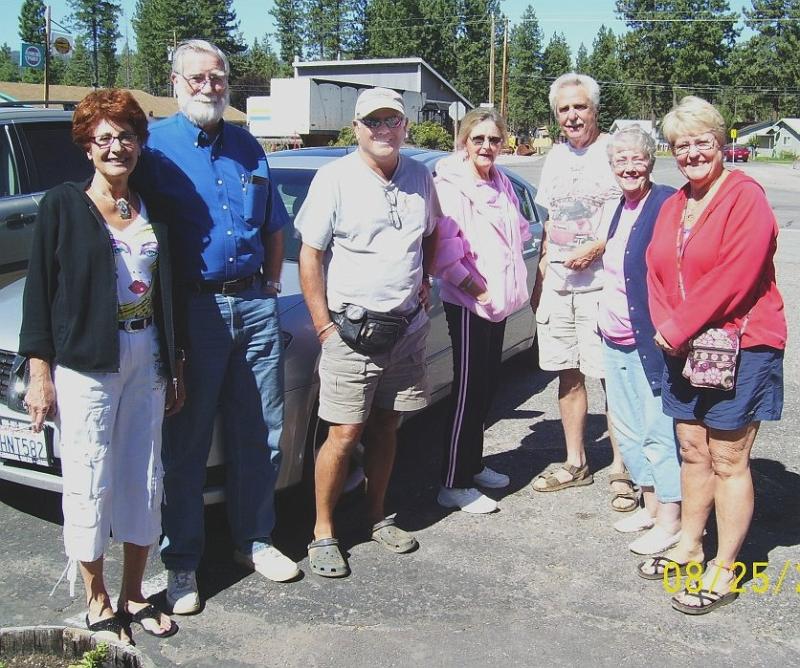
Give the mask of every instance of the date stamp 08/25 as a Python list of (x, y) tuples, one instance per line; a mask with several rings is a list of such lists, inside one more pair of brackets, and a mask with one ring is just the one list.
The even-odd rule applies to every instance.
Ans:
[[(786, 559), (776, 579), (772, 579), (768, 570), (770, 566), (769, 562), (754, 562), (750, 564), (737, 561), (724, 570), (732, 571), (733, 577), (730, 587), (731, 592), (739, 593), (750, 592), (760, 595), (777, 595), (782, 591), (787, 577), (794, 586), (795, 593), (800, 594), (800, 563)], [(691, 593), (697, 593), (703, 586), (704, 564), (693, 561), (683, 565), (671, 561), (664, 566), (663, 579), (663, 588), (668, 593), (673, 594), (685, 589)], [(716, 573), (710, 589), (714, 591), (724, 569), (716, 568)], [(749, 573), (753, 583), (747, 588), (741, 587), (740, 584)]]

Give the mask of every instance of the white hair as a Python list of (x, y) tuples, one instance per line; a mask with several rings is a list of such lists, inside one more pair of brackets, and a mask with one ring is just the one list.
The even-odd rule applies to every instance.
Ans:
[(656, 143), (651, 134), (646, 131), (638, 124), (634, 124), (617, 131), (611, 136), (607, 146), (607, 152), (610, 163), (613, 159), (614, 155), (621, 150), (635, 150), (640, 152), (645, 156), (649, 164), (651, 170), (655, 162)]
[(187, 52), (206, 53), (213, 55), (222, 62), (224, 71), (227, 77), (230, 73), (230, 67), (228, 59), (225, 53), (215, 45), (205, 40), (199, 39), (190, 39), (179, 44), (173, 55), (172, 64), (172, 72), (178, 74), (183, 74), (183, 60), (184, 56)]
[(596, 80), (587, 75), (573, 72), (569, 72), (560, 76), (551, 84), (549, 92), (549, 101), (552, 112), (556, 115), (557, 111), (558, 95), (561, 89), (567, 86), (582, 86), (586, 92), (595, 111), (599, 110), (600, 102), (600, 88)]

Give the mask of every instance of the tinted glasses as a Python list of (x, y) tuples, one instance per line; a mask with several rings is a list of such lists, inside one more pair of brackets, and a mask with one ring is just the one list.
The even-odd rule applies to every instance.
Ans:
[(404, 117), (400, 116), (391, 116), (384, 119), (378, 119), (367, 117), (359, 120), (362, 124), (371, 129), (376, 129), (383, 125), (390, 129), (396, 129), (403, 123)]
[(469, 138), (469, 140), (474, 146), (479, 147), (483, 145), (487, 140), (492, 147), (498, 147), (502, 142), (502, 138), (498, 136), (475, 135)]

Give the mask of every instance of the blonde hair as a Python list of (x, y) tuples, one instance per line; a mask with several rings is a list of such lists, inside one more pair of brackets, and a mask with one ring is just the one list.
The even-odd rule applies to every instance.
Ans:
[(492, 108), (479, 108), (469, 111), (461, 122), (456, 143), (456, 147), (460, 149), (464, 148), (474, 127), (480, 123), (488, 120), (493, 122), (497, 127), (500, 132), (504, 146), (507, 142), (507, 127), (505, 121), (496, 109)]
[(678, 137), (685, 135), (695, 135), (712, 132), (720, 148), (725, 144), (725, 136), (726, 124), (720, 112), (710, 103), (700, 97), (689, 95), (681, 99), (663, 119), (661, 130), (666, 140), (672, 146)]

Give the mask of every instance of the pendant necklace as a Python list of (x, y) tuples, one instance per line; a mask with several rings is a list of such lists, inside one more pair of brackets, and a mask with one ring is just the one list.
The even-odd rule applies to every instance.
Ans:
[[(115, 199), (109, 194), (101, 192), (96, 187), (91, 187), (90, 189), (103, 198), (113, 202), (115, 210), (118, 212), (121, 219), (126, 221), (131, 219), (132, 215), (132, 209), (129, 201), (126, 197), (122, 197)], [(128, 193), (128, 197), (130, 197), (130, 193)]]

